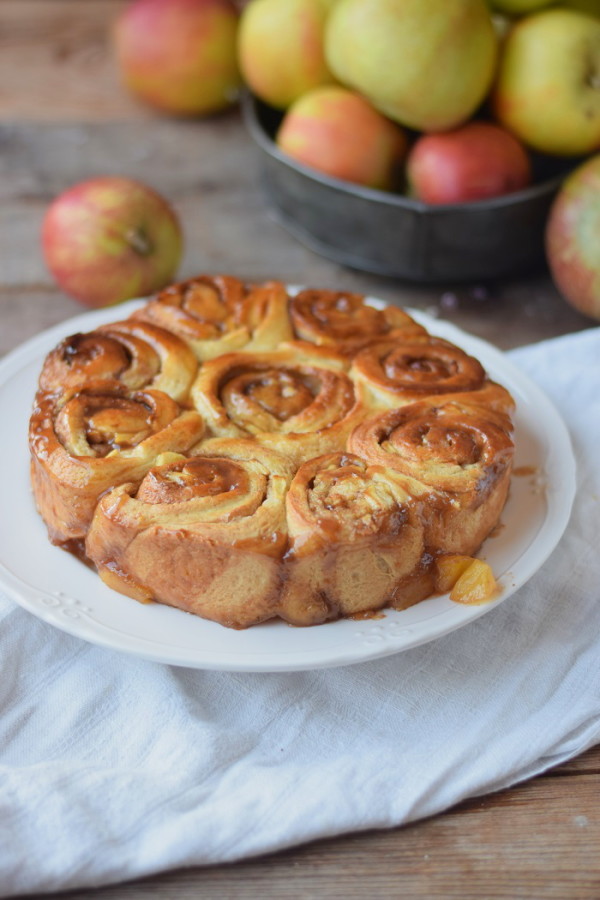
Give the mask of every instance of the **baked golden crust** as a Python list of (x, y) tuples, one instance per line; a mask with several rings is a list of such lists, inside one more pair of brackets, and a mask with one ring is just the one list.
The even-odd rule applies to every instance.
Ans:
[(505, 502), (510, 480), (514, 447), (510, 434), (511, 422), (507, 416), (464, 403), (426, 400), (377, 414), (362, 422), (353, 433), (348, 443), (349, 449), (372, 464), (389, 468), (420, 483), (430, 494), (424, 516), (427, 549), (434, 553), (474, 553), (495, 526)]
[(435, 591), (435, 560), (442, 554), (472, 555), (497, 524), (508, 493), (513, 453), (510, 393), (489, 378), (479, 361), (452, 344), (433, 336), (398, 308), (373, 309), (360, 294), (306, 289), (290, 299), (279, 281), (250, 286), (233, 277), (203, 275), (168, 288), (126, 320), (66, 339), (46, 357), (30, 425), (32, 483), (36, 502), (53, 541), (88, 557), (109, 586), (141, 601), (156, 600), (234, 628), (246, 628), (277, 616), (294, 625), (311, 625), (342, 616), (364, 616), (386, 607), (403, 609)]
[(92, 332), (75, 334), (66, 338), (47, 356), (39, 380), (40, 391), (68, 396), (92, 384), (105, 383), (110, 386), (122, 386), (130, 390), (154, 389), (162, 391), (183, 405), (189, 398), (190, 389), (197, 372), (198, 365), (194, 355), (187, 344), (175, 335), (150, 323), (130, 319), (98, 327)]
[(302, 340), (351, 356), (369, 344), (384, 339), (404, 339), (410, 335), (426, 334), (426, 330), (415, 322), (407, 313), (396, 307), (388, 306), (381, 310), (367, 304), (363, 295), (348, 292), (309, 289), (298, 292), (290, 301), (290, 316), (296, 335)]
[(340, 359), (316, 348), (308, 352), (290, 344), (279, 351), (261, 354), (229, 354), (208, 362), (203, 366), (191, 392), (195, 405), (205, 419), (209, 432), (215, 436), (238, 437), (253, 437), (262, 445), (276, 450), (296, 465), (306, 460), (343, 446), (351, 431), (362, 420), (363, 412), (351, 379), (342, 371)]
[(30, 422), (31, 479), (38, 510), (46, 522), (51, 541), (61, 543), (85, 539), (99, 496), (113, 486), (127, 481), (138, 482), (165, 452), (185, 452), (199, 441), (204, 431), (204, 423), (196, 411), (182, 409), (168, 394), (155, 390), (133, 391), (101, 384), (62, 398), (47, 392), (38, 392)]
[(202, 275), (166, 288), (155, 298), (134, 314), (133, 318), (153, 322), (171, 331), (187, 341), (200, 361), (211, 359), (233, 351), (255, 352), (268, 351), (293, 337), (287, 310), (288, 300), (287, 292), (281, 283), (274, 281), (259, 285), (247, 285), (233, 276), (218, 276)]
[(420, 500), (406, 491), (407, 481), (389, 469), (369, 465), (365, 460), (346, 451), (338, 451), (308, 461), (301, 466), (294, 477), (286, 498), (289, 549), (285, 562), (285, 582), (282, 589), (279, 615), (294, 624), (312, 624), (341, 616), (353, 615), (401, 602), (402, 586), (421, 573), (424, 548), (424, 536)]
[(155, 599), (234, 628), (246, 628), (276, 615), (281, 579), (280, 561), (286, 545), (285, 496), (289, 478), (286, 462), (253, 441), (235, 440), (208, 441), (196, 454), (151, 469), (137, 488), (132, 484), (118, 486), (100, 498), (87, 539), (86, 551), (107, 584), (138, 599)]
[(514, 402), (506, 389), (491, 381), (479, 361), (448, 341), (422, 334), (398, 339), (391, 339), (371, 344), (358, 353), (353, 362), (351, 373), (364, 403), (372, 408), (394, 408), (429, 397), (460, 400), (509, 413), (514, 407)]

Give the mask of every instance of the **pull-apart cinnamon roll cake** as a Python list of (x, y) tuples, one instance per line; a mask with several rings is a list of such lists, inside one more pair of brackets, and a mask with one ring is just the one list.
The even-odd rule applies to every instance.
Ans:
[(290, 297), (281, 283), (247, 284), (231, 276), (202, 275), (164, 290), (127, 319), (64, 339), (48, 356), (43, 367), (30, 425), (31, 473), (35, 499), (52, 541), (87, 558), (109, 586), (139, 601), (158, 601), (233, 628), (244, 628), (278, 617), (294, 625), (313, 625), (341, 617), (372, 615), (384, 608), (403, 609), (433, 594), (443, 560), (458, 559), (443, 569), (461, 571), (499, 521), (508, 493), (513, 455), (511, 394), (490, 379), (480, 362), (449, 342), (432, 336), (400, 308), (370, 306), (360, 294), (306, 289)]

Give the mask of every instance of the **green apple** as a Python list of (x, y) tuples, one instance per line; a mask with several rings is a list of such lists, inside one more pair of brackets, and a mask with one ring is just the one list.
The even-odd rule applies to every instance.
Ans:
[(600, 21), (582, 13), (564, 8), (552, 8), (522, 19), (515, 24), (505, 39), (493, 96), (493, 109), (498, 120), (525, 143), (540, 152), (562, 156), (584, 155), (600, 148)]
[(596, 155), (578, 168), (567, 178), (552, 207), (546, 228), (546, 247), (548, 263), (556, 285), (567, 300), (576, 308), (589, 316), (600, 320), (600, 155)]
[(152, 293), (162, 288), (173, 279), (181, 258), (182, 238), (179, 222), (168, 202), (144, 184), (125, 177), (105, 176), (79, 183), (58, 196), (49, 207), (44, 218), (42, 236), (43, 250), (47, 266), (63, 290), (87, 306), (100, 307)]
[(285, 109), (306, 92), (320, 86), (334, 82), (324, 57), (323, 36), (326, 19), (332, 0), (253, 0), (244, 9), (241, 18), (238, 45), (239, 64), (246, 83), (258, 97), (276, 108)]
[(486, 96), (493, 79), (497, 55), (498, 42), (489, 10), (484, 0), (344, 0), (338, 0), (328, 17), (325, 32), (326, 59), (334, 75), (345, 85), (363, 94), (378, 109), (393, 120), (418, 130), (441, 131), (453, 128), (469, 118)]

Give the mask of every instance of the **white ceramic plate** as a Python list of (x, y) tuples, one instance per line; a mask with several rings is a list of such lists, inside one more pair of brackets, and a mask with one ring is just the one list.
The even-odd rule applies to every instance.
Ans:
[(491, 604), (471, 607), (454, 604), (445, 596), (431, 598), (405, 611), (386, 611), (383, 619), (358, 621), (345, 620), (309, 628), (293, 628), (281, 622), (271, 622), (238, 632), (158, 604), (142, 605), (107, 588), (92, 570), (48, 542), (45, 527), (35, 509), (29, 485), (27, 438), (28, 417), (44, 356), (66, 335), (128, 316), (141, 301), (131, 303), (85, 314), (42, 333), (7, 356), (0, 365), (0, 421), (4, 423), (0, 452), (0, 495), (3, 499), (0, 520), (0, 587), (27, 610), (60, 629), (90, 642), (164, 663), (206, 669), (236, 671), (289, 671), (344, 665), (382, 657), (430, 641), (466, 625), (507, 599), (539, 569), (557, 544), (567, 524), (575, 491), (575, 465), (567, 429), (547, 397), (496, 349), (448, 324), (416, 311), (412, 315), (432, 332), (452, 341), (479, 358), (490, 374), (509, 389), (517, 401), (515, 468), (525, 467), (536, 474), (514, 478), (498, 536), (487, 540), (480, 555), (490, 562), (502, 588), (499, 598)]

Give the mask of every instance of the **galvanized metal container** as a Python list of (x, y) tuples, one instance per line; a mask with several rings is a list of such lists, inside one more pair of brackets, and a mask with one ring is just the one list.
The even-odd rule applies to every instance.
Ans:
[(283, 225), (303, 243), (324, 256), (357, 269), (419, 282), (455, 282), (493, 279), (525, 272), (542, 264), (544, 259), (543, 238), (545, 223), (550, 206), (563, 178), (574, 166), (574, 161), (534, 157), (535, 184), (525, 190), (488, 200), (462, 204), (433, 206), (393, 193), (370, 189), (329, 177), (296, 162), (279, 150), (274, 139), (282, 115), (248, 93), (243, 104), (245, 120), (250, 133), (262, 152), (262, 179), (271, 205)]

